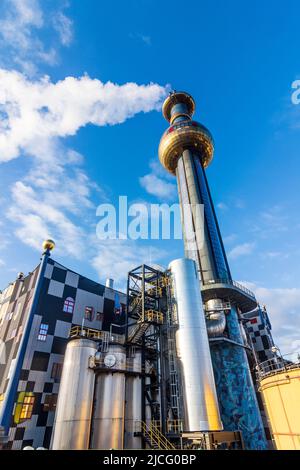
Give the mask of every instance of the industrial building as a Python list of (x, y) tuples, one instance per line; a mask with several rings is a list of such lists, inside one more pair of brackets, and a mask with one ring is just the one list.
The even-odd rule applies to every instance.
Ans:
[(29, 446), (49, 448), (66, 346), (72, 326), (78, 325), (103, 331), (103, 334), (110, 334), (111, 324), (117, 324), (124, 321), (126, 301), (126, 295), (114, 290), (109, 279), (106, 286), (104, 286), (76, 273), (57, 263), (49, 256), (50, 252), (46, 246), (41, 263), (26, 277), (22, 274), (1, 293), (0, 301), (0, 411), (10, 410), (3, 414), (1, 423), (7, 430), (6, 448), (19, 449)]
[[(45, 241), (41, 264), (28, 276), (21, 276), (2, 294), (0, 316), (0, 391), (1, 395), (0, 424), (8, 434), (7, 448), (20, 449), (28, 445), (58, 449), (177, 449), (240, 449), (263, 450), (271, 448), (273, 440), (279, 448), (285, 448), (286, 442), (276, 437), (287, 431), (295, 449), (299, 447), (299, 431), (295, 420), (290, 419), (281, 427), (278, 410), (273, 414), (273, 403), (280, 409), (280, 401), (270, 389), (270, 373), (265, 371), (263, 364), (279, 365), (279, 358), (271, 335), (271, 326), (266, 309), (260, 307), (253, 293), (232, 279), (205, 172), (213, 156), (214, 143), (210, 132), (201, 124), (193, 120), (195, 105), (193, 98), (185, 92), (171, 92), (163, 106), (163, 113), (170, 125), (163, 135), (159, 147), (159, 158), (164, 168), (177, 178), (186, 258), (171, 260), (167, 269), (140, 264), (128, 273), (127, 293), (114, 291), (110, 282), (104, 286), (89, 280), (56, 263), (50, 256), (55, 244), (50, 240)], [(292, 364), (288, 373), (294, 391), (279, 395), (284, 402), (292, 394), (297, 401), (297, 365)], [(286, 373), (284, 360), (282, 367), (271, 373), (273, 385), (276, 374)], [(292, 409), (291, 405), (285, 405), (285, 414)], [(198, 210), (204, 206), (204, 217)]]

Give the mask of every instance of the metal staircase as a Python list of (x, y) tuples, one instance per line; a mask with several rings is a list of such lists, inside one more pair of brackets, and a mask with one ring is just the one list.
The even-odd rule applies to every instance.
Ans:
[(153, 309), (149, 309), (145, 311), (144, 315), (142, 315), (142, 311), (139, 310), (140, 305), (136, 306), (136, 311), (140, 317), (137, 323), (133, 327), (128, 336), (128, 343), (136, 344), (140, 343), (142, 338), (152, 323), (153, 324), (163, 324), (163, 314), (160, 312)]
[(128, 343), (132, 343), (136, 344), (140, 343), (141, 340), (143, 336), (146, 332), (150, 325), (151, 324), (147, 323), (143, 322), (145, 323), (137, 323), (133, 328), (129, 334), (128, 339)]
[(139, 429), (138, 433), (141, 434), (146, 443), (148, 444), (151, 449), (164, 450), (172, 450), (176, 449), (174, 445), (162, 434), (156, 424), (152, 422), (149, 425), (142, 421), (138, 421), (137, 424)]

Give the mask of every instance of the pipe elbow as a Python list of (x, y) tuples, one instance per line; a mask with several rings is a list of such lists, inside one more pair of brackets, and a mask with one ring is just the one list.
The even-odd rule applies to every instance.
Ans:
[(208, 316), (206, 320), (207, 330), (209, 338), (210, 337), (214, 337), (221, 336), (224, 332), (226, 325), (226, 318), (224, 312), (215, 312)]

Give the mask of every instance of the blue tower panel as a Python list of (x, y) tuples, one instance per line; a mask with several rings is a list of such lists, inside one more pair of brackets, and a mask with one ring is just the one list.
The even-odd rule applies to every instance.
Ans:
[(227, 326), (230, 339), (239, 344), (235, 344), (227, 341), (210, 341), (211, 354), (218, 396), (220, 411), (224, 429), (233, 431), (238, 430), (242, 431), (245, 448), (251, 450), (264, 450), (268, 449), (264, 428), (258, 405), (250, 371), (246, 353), (243, 344), (236, 311), (233, 308), (227, 317)]

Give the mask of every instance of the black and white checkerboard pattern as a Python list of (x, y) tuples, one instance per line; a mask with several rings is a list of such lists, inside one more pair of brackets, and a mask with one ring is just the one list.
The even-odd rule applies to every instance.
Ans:
[(244, 320), (246, 320), (246, 327), (252, 342), (253, 347), (257, 357), (258, 362), (263, 362), (274, 357), (274, 353), (272, 350), (274, 343), (271, 330), (271, 324), (266, 309), (259, 308), (251, 313), (243, 315)]

